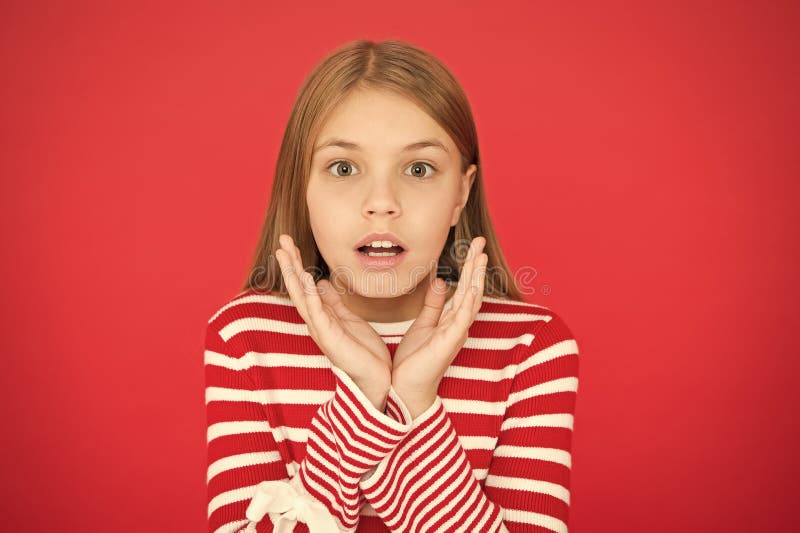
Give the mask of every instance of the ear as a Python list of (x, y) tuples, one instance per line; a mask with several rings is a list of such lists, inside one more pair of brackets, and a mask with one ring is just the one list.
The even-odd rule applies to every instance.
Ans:
[(459, 198), (459, 203), (454, 208), (450, 226), (455, 226), (457, 223), (461, 213), (467, 202), (469, 197), (469, 193), (476, 176), (477, 170), (477, 165), (472, 163), (460, 177)]

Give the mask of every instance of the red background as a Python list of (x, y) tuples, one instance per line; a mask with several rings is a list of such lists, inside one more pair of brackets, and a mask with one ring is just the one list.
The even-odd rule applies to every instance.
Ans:
[(3, 342), (2, 523), (6, 531), (204, 531), (206, 514), (203, 336), (206, 318), (240, 289), (267, 206), (275, 160), (294, 96), (307, 72), (333, 48), (354, 38), (402, 38), (439, 56), (460, 79), (474, 107), (492, 216), (512, 269), (535, 268), (528, 300), (551, 307), (565, 318), (578, 339), (582, 359), (573, 448), (571, 532), (788, 531), (799, 525), (791, 509), (799, 466), (795, 457), (797, 348), (788, 332), (797, 331), (798, 173), (798, 4), (793, 2), (668, 2), (664, 3), (460, 2), (385, 3), (143, 2), (5, 2), (0, 27), (2, 156)]

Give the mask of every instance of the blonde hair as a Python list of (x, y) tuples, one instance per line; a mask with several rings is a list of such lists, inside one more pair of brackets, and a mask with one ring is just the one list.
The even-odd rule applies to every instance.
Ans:
[(440, 257), (437, 275), (451, 285), (457, 283), (469, 243), (476, 235), (486, 238), (484, 250), (488, 257), (484, 294), (501, 298), (524, 301), (502, 253), (491, 223), (483, 183), (476, 128), (467, 97), (452, 73), (437, 58), (415, 46), (399, 40), (370, 41), (354, 40), (338, 48), (316, 65), (304, 81), (295, 100), (278, 155), (270, 201), (252, 264), (242, 290), (267, 291), (288, 295), (274, 252), (280, 247), (278, 239), (282, 232), (292, 236), (300, 250), (302, 262), (317, 281), (329, 277), (330, 271), (316, 245), (312, 232), (305, 198), (314, 142), (329, 113), (352, 91), (362, 89), (388, 90), (408, 98), (424, 110), (449, 134), (462, 156), (462, 175), (473, 162), (477, 170), (467, 202), (456, 225), (451, 228)]

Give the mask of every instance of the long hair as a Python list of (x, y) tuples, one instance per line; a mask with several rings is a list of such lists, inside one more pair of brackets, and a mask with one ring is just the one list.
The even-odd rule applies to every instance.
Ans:
[(291, 235), (300, 250), (302, 262), (317, 281), (329, 277), (330, 271), (315, 243), (305, 199), (314, 143), (323, 123), (335, 107), (353, 90), (362, 89), (390, 90), (413, 101), (437, 122), (452, 138), (461, 155), (461, 174), (473, 163), (478, 167), (466, 204), (456, 225), (451, 228), (440, 256), (436, 275), (451, 285), (457, 283), (469, 244), (475, 236), (485, 236), (484, 252), (488, 257), (484, 290), (485, 295), (524, 301), (504, 258), (491, 223), (484, 188), (476, 128), (468, 100), (459, 83), (447, 67), (432, 55), (408, 43), (398, 40), (371, 41), (362, 39), (352, 41), (336, 49), (314, 67), (304, 81), (295, 100), (278, 155), (270, 201), (250, 270), (243, 286), (243, 291), (252, 290), (288, 294), (274, 253), (280, 246), (278, 239), (282, 232)]

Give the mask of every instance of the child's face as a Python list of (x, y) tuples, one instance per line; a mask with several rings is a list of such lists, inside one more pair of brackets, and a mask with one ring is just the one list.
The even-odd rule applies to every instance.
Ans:
[[(474, 164), (461, 174), (461, 156), (453, 141), (435, 121), (408, 99), (387, 91), (357, 91), (350, 94), (332, 113), (315, 142), (307, 191), (307, 201), (312, 229), (319, 250), (332, 272), (332, 282), (342, 288), (349, 288), (362, 296), (385, 298), (410, 293), (435, 267), (451, 226), (455, 225), (466, 202), (476, 169)], [(375, 269), (363, 265), (356, 246), (363, 237), (372, 232), (391, 232), (408, 247), (401, 262), (393, 268)], [(404, 147), (422, 140), (440, 141), (446, 149), (427, 147), (404, 151)], [(334, 139), (355, 143), (360, 149), (332, 146), (317, 148)]]

